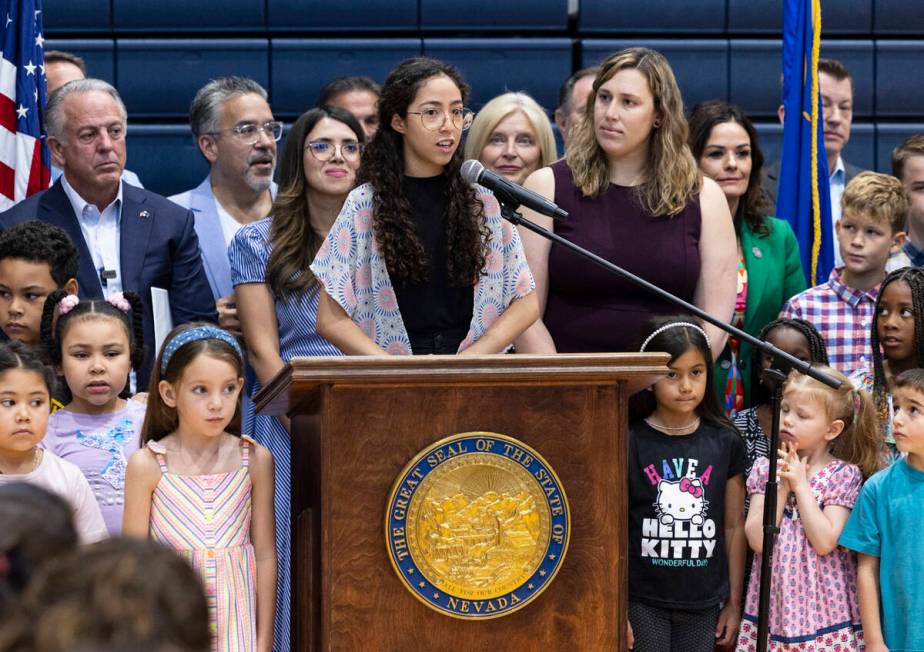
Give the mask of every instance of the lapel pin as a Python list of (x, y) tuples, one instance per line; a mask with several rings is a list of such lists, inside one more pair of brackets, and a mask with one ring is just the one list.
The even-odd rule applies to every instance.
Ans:
[(142, 219), (146, 219), (150, 217), (150, 212), (147, 210), (142, 210), (139, 214), (139, 218)]
[(752, 251), (753, 255), (757, 258), (762, 258), (762, 252), (760, 248), (756, 246), (755, 245), (752, 249)]

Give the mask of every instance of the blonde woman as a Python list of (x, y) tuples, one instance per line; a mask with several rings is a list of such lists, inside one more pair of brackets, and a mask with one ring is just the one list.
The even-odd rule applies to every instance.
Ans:
[(467, 138), (465, 148), (465, 159), (478, 159), (488, 169), (517, 184), (522, 184), (528, 176), (540, 168), (551, 164), (558, 157), (551, 124), (544, 110), (528, 94), (509, 92), (492, 99), (477, 113)]
[[(629, 48), (610, 56), (601, 66), (589, 95), (586, 114), (572, 132), (565, 158), (528, 176), (524, 186), (554, 201), (571, 215), (568, 220), (556, 222), (525, 209), (524, 216), (726, 321), (733, 315), (736, 292), (736, 238), (725, 195), (714, 181), (702, 176), (687, 145), (688, 127), (684, 116), (681, 96), (670, 66), (661, 53), (643, 48)], [(556, 352), (628, 351), (633, 348), (642, 325), (653, 316), (678, 313), (674, 306), (523, 229), (521, 235), (536, 284), (542, 318), (516, 341), (518, 352)], [(714, 357), (724, 349), (725, 334), (709, 324), (705, 325)]]

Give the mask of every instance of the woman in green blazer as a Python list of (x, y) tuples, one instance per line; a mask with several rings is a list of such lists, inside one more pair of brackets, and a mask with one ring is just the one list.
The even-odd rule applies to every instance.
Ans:
[[(695, 106), (689, 120), (691, 149), (703, 173), (717, 182), (725, 193), (738, 237), (738, 299), (731, 323), (756, 336), (765, 324), (777, 318), (782, 307), (789, 298), (805, 289), (805, 278), (801, 267), (799, 246), (788, 222), (765, 215), (766, 199), (760, 184), (763, 158), (754, 126), (738, 107), (719, 101), (711, 101)], [(716, 389), (729, 417), (750, 406), (751, 348), (749, 344), (731, 339), (716, 362), (715, 378)]]

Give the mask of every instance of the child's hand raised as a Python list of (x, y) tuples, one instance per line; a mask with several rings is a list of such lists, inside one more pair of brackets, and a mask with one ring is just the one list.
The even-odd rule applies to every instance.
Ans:
[(785, 442), (781, 442), (780, 447), (777, 452), (778, 458), (776, 473), (776, 481), (777, 479), (779, 493), (784, 496), (789, 494), (791, 490), (789, 482), (782, 475), (783, 461), (789, 450), (789, 445)]
[(800, 458), (794, 446), (784, 442), (782, 449), (779, 452), (778, 464), (781, 483), (786, 481), (793, 492), (802, 487), (808, 485), (808, 475), (807, 471), (808, 463), (808, 458)]

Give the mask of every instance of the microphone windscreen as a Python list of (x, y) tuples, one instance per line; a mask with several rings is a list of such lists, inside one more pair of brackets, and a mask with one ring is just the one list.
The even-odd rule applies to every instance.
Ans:
[(464, 180), (473, 185), (479, 182), (480, 177), (485, 168), (478, 160), (473, 159), (469, 159), (462, 164), (460, 173)]

